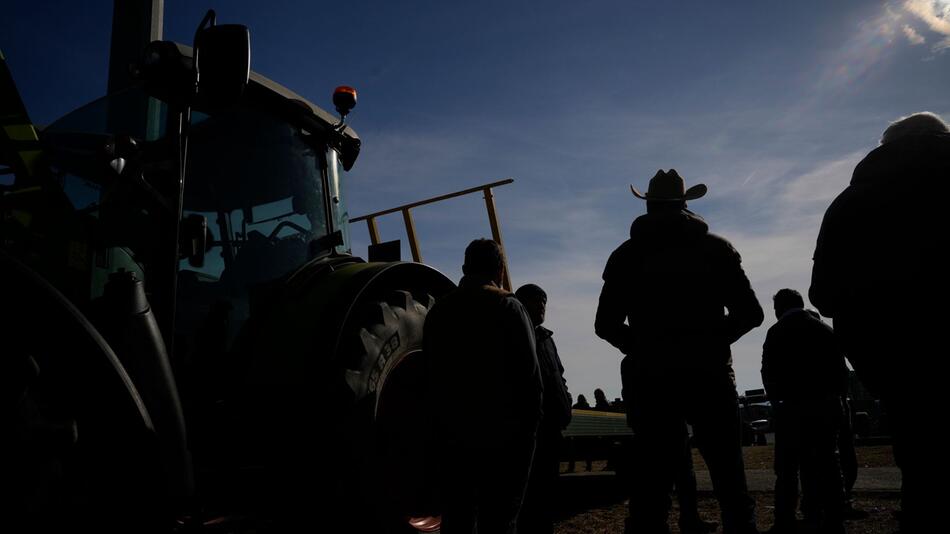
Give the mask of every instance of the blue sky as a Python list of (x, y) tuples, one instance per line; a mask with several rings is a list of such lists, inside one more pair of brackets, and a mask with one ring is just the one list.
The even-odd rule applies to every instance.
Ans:
[[(345, 186), (353, 216), (511, 176), (517, 181), (495, 192), (514, 283), (536, 282), (549, 292), (548, 322), (562, 354), (569, 386), (575, 395), (603, 387), (611, 398), (620, 395), (619, 353), (594, 336), (592, 325), (603, 265), (610, 252), (626, 237), (631, 220), (646, 208), (629, 193), (628, 183), (643, 187), (658, 168), (676, 168), (689, 184), (707, 183), (710, 193), (690, 206), (737, 246), (763, 307), (770, 313), (772, 293), (784, 286), (807, 290), (814, 241), (822, 213), (891, 119), (924, 109), (950, 116), (950, 2), (943, 0), (803, 2), (370, 2), (248, 1), (208, 2), (169, 0), (165, 3), (165, 38), (188, 43), (206, 7), (216, 8), (219, 22), (245, 23), (251, 30), (252, 68), (327, 108), (333, 87), (346, 83), (359, 89), (360, 102), (350, 119), (365, 147)], [(0, 24), (0, 43), (35, 122), (43, 124), (104, 93), (112, 2), (17, 2), (5, 8)], [(470, 239), (491, 235), (481, 199), (473, 195), (414, 211), (424, 259), (457, 280), (463, 250)], [(740, 390), (760, 386), (759, 359), (766, 328), (775, 321), (769, 313), (765, 324), (732, 347)], [(399, 216), (380, 221), (384, 239), (405, 238)], [(355, 253), (364, 254), (368, 239), (364, 226), (353, 227)]]

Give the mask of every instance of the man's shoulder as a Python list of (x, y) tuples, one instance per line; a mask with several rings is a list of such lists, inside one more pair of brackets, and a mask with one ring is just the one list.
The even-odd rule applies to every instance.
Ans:
[(720, 251), (731, 253), (737, 253), (736, 249), (728, 239), (716, 233), (710, 232), (704, 236), (704, 244), (709, 247), (713, 248)]
[(520, 305), (512, 292), (492, 286), (479, 286), (477, 287), (458, 287), (436, 300), (428, 315), (456, 314), (468, 309), (477, 308), (481, 309), (497, 306), (503, 308), (513, 308)]
[(606, 280), (626, 270), (630, 265), (637, 252), (637, 248), (631, 239), (627, 239), (611, 253), (604, 268), (603, 277)]
[(543, 341), (549, 341), (553, 344), (553, 331), (550, 330), (542, 326), (536, 326), (535, 329), (535, 335), (536, 339), (539, 344)]
[(632, 239), (627, 239), (618, 246), (614, 250), (610, 255), (608, 259), (608, 263), (622, 261), (626, 259), (630, 255), (636, 252), (637, 247)]
[(715, 263), (712, 265), (725, 266), (733, 266), (741, 263), (741, 257), (738, 251), (726, 237), (711, 232), (703, 236), (701, 243), (705, 256)]
[(784, 332), (786, 331), (796, 333), (809, 332), (833, 333), (832, 327), (822, 319), (818, 313), (813, 310), (807, 309), (802, 309), (778, 320), (773, 326), (769, 328), (769, 332)]

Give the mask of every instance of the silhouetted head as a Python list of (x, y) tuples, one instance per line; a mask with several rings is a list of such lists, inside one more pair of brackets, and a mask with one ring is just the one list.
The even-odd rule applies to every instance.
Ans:
[(578, 394), (577, 404), (584, 405), (589, 405), (589, 404), (585, 396), (586, 395), (581, 394), (579, 396)]
[(919, 112), (899, 119), (891, 123), (882, 135), (880, 142), (881, 145), (909, 136), (942, 133), (949, 133), (950, 129), (944, 120), (938, 115), (931, 112)]
[(786, 312), (792, 309), (800, 308), (804, 308), (804, 302), (803, 298), (799, 292), (793, 289), (786, 288), (780, 290), (774, 295), (773, 300), (774, 308), (776, 317), (779, 318)]
[(602, 389), (597, 388), (599, 389), (595, 389), (594, 394), (596, 404), (597, 403), (602, 403), (600, 402), (606, 403), (607, 399), (605, 394)]
[(661, 168), (650, 181), (647, 192), (643, 194), (631, 185), (631, 191), (636, 197), (646, 200), (648, 213), (669, 212), (685, 209), (687, 201), (697, 199), (705, 195), (708, 188), (703, 184), (698, 184), (686, 189), (684, 179), (680, 177), (675, 169), (664, 172)]
[(474, 240), (467, 246), (464, 256), (464, 263), (462, 269), (465, 276), (494, 283), (500, 286), (503, 278), (504, 266), (503, 254), (500, 245), (492, 240), (482, 238)]
[(522, 304), (525, 308), (534, 325), (539, 326), (544, 323), (546, 309), (547, 296), (543, 289), (534, 284), (525, 284), (517, 289), (515, 293), (516, 297)]

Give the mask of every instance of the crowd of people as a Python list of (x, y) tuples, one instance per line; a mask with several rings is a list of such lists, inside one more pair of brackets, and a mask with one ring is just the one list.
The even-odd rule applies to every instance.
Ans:
[[(772, 297), (777, 321), (768, 331), (762, 353), (762, 379), (774, 414), (776, 489), (773, 534), (797, 532), (798, 486), (801, 479), (804, 526), (817, 533), (843, 533), (853, 478), (839, 453), (850, 434), (846, 391), (848, 359), (865, 386), (886, 405), (891, 425), (895, 458), (902, 475), (901, 534), (931, 532), (939, 520), (937, 441), (927, 434), (938, 388), (931, 362), (947, 313), (944, 252), (948, 241), (947, 218), (926, 200), (943, 198), (950, 175), (950, 131), (943, 120), (931, 113), (918, 113), (891, 123), (877, 147), (856, 167), (850, 184), (827, 209), (817, 240), (809, 298), (819, 311), (807, 310), (801, 293), (786, 287)], [(670, 493), (675, 486), (682, 509), (695, 510), (695, 483), (688, 425), (709, 470), (725, 534), (756, 534), (755, 503), (748, 493), (743, 462), (739, 408), (730, 346), (764, 321), (764, 312), (741, 265), (740, 255), (727, 239), (710, 232), (706, 222), (686, 206), (706, 194), (705, 184), (686, 188), (684, 179), (673, 169), (656, 172), (644, 193), (632, 187), (632, 194), (646, 202), (646, 213), (632, 221), (630, 236), (608, 258), (593, 330), (623, 354), (620, 367), (627, 422), (633, 431), (627, 533), (669, 533)], [(467, 247), (460, 287), (436, 303), (427, 316), (424, 339), (432, 388), (445, 409), (436, 418), (444, 477), (442, 533), (551, 533), (562, 429), (570, 422), (572, 403), (551, 331), (543, 327), (547, 296), (538, 285), (524, 285), (513, 294), (501, 289), (505, 261), (498, 243), (477, 239)], [(680, 518), (681, 532), (710, 532), (718, 526), (690, 513)], [(611, 409), (604, 393), (597, 389), (594, 409)], [(591, 409), (582, 394), (572, 408)], [(820, 316), (835, 319), (833, 329)]]

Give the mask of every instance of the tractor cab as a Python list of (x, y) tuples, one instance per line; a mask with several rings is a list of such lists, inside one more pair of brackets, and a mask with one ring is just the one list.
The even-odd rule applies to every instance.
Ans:
[(334, 130), (331, 116), (271, 81), (252, 73), (246, 93), (239, 105), (212, 112), (193, 110), (187, 135), (187, 164), (181, 196), (179, 258), (166, 258), (172, 247), (162, 250), (160, 222), (174, 224), (179, 215), (175, 193), (181, 144), (176, 115), (166, 103), (148, 95), (141, 86), (99, 99), (59, 119), (44, 130), (41, 135), (56, 179), (74, 209), (92, 221), (94, 270), (88, 290), (91, 299), (101, 295), (109, 273), (121, 268), (136, 272), (145, 281), (161, 272), (159, 266), (178, 265), (178, 290), (187, 301), (195, 294), (216, 293), (222, 298), (245, 302), (250, 289), (287, 274), (314, 258), (349, 252), (348, 216), (341, 182), (345, 161), (352, 167), (359, 141), (352, 129)]

